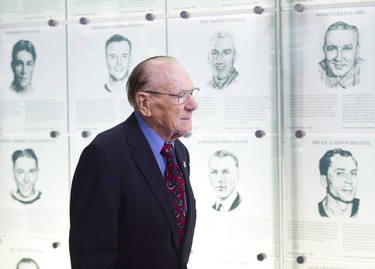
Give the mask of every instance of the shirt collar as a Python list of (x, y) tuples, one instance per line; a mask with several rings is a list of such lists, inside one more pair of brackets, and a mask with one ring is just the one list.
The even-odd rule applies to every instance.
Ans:
[[(147, 124), (144, 120), (139, 114), (138, 112), (135, 112), (135, 116), (139, 125), (149, 144), (152, 150), (154, 156), (158, 164), (162, 174), (164, 173), (165, 168), (165, 164), (162, 156), (160, 152), (165, 142), (151, 127), (147, 125)], [(174, 146), (174, 142), (170, 143)]]
[(238, 193), (237, 191), (233, 191), (232, 194), (223, 201), (219, 201), (219, 199), (216, 203), (218, 206), (219, 202), (223, 207), (223, 210), (221, 210), (226, 212), (229, 211), (233, 203), (237, 197)]

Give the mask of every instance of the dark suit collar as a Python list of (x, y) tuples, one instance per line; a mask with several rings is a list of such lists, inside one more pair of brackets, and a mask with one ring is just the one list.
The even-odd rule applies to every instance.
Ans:
[(241, 202), (241, 198), (238, 192), (236, 198), (237, 199), (235, 199), (230, 208), (229, 211), (231, 211), (238, 207)]
[[(167, 219), (174, 238), (176, 248), (178, 249), (177, 236), (177, 223), (174, 211), (167, 188), (160, 182), (165, 182), (153, 154), (150, 146), (139, 125), (133, 112), (123, 124), (127, 126), (124, 129), (127, 134), (129, 147), (135, 148), (132, 155), (141, 172), (142, 172), (155, 197), (158, 201)], [(179, 146), (176, 149), (176, 155), (178, 164), (183, 166), (183, 161), (178, 150)], [(185, 179), (188, 175), (188, 173), (182, 169), (183, 174)]]

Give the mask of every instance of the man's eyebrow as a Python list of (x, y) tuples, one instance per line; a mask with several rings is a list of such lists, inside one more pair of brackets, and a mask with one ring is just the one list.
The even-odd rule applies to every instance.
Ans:
[(339, 170), (343, 171), (347, 169), (344, 168), (338, 167), (332, 170), (336, 171)]

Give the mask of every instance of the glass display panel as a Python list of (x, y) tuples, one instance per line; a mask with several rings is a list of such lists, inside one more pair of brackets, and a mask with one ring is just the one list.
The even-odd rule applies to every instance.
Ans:
[[(190, 178), (197, 203), (197, 223), (189, 268), (205, 268), (213, 266), (217, 268), (264, 268), (265, 264), (269, 266), (273, 263), (271, 257), (279, 257), (278, 234), (278, 218), (279, 214), (278, 207), (277, 148), (276, 138), (271, 136), (262, 138), (243, 136), (206, 136), (193, 134), (190, 138), (183, 139), (183, 143), (189, 148), (191, 172)], [(263, 253), (270, 258), (266, 263), (260, 263), (256, 256)]]
[(83, 0), (67, 0), (68, 12), (68, 20), (77, 19), (84, 17), (91, 19), (108, 18), (120, 18), (125, 17), (144, 16), (148, 13), (159, 14), (165, 14), (165, 0), (89, 0), (91, 1)]
[(251, 9), (257, 6), (261, 6), (262, 8), (266, 8), (275, 7), (275, 0), (222, 0), (171, 0), (167, 0), (168, 9), (168, 14), (180, 14), (181, 11), (202, 12), (228, 11), (229, 12), (231, 11)]
[(62, 24), (61, 26), (51, 27), (46, 26), (42, 27), (4, 28), (0, 28), (0, 132), (47, 132), (54, 130), (61, 132), (67, 132), (67, 94), (66, 49), (66, 28)]
[(156, 20), (151, 22), (145, 21), (135, 21), (119, 23), (105, 23), (85, 25), (73, 25), (69, 27), (69, 78), (70, 126), (71, 132), (89, 131), (93, 133), (102, 131), (124, 121), (133, 110), (128, 101), (125, 88), (128, 76), (134, 67), (141, 61), (152, 56), (166, 54), (166, 41), (165, 20)]
[(34, 137), (25, 135), (21, 137), (13, 136), (0, 136), (0, 179), (0, 213), (2, 221), (0, 223), (0, 238), (2, 243), (11, 242), (24, 242), (31, 243), (35, 241), (61, 242), (65, 240), (68, 232), (69, 224), (68, 210), (69, 206), (69, 182), (68, 139), (64, 137), (52, 138), (40, 136)]
[(285, 132), (293, 132), (299, 129), (304, 129), (310, 132), (373, 132), (375, 128), (375, 116), (374, 111), (375, 97), (374, 90), (375, 78), (371, 67), (375, 62), (375, 55), (373, 51), (375, 44), (375, 37), (372, 30), (368, 25), (375, 22), (375, 7), (353, 7), (346, 8), (307, 10), (302, 13), (292, 12), (282, 12), (283, 88), (284, 118)]
[[(200, 107), (194, 113), (193, 133), (252, 133), (259, 129), (268, 132), (274, 132), (276, 128), (276, 95), (275, 44), (275, 13), (265, 13), (261, 15), (244, 15), (218, 16), (183, 19), (168, 19), (168, 53), (177, 58), (190, 74), (196, 86), (200, 88), (197, 100)], [(259, 48), (262, 48), (262, 53), (259, 53)]]
[(370, 3), (374, 1), (372, 0), (280, 0), (280, 3), (281, 7), (285, 8), (292, 7), (297, 4), (300, 4), (308, 6), (319, 5), (324, 5), (327, 7), (333, 6), (333, 5), (337, 6), (338, 5), (349, 4), (353, 6), (357, 3), (359, 6), (364, 4), (365, 3)]
[(24, 23), (24, 24), (43, 21), (45, 25), (49, 19), (53, 19), (58, 21), (65, 20), (65, 0), (36, 0), (32, 1), (20, 0), (0, 0), (0, 24)]
[(337, 135), (332, 134), (323, 136), (307, 135), (303, 138), (285, 137), (284, 152), (284, 225), (284, 257), (294, 259), (300, 256), (305, 256), (307, 261), (323, 263), (327, 268), (332, 262), (336, 265), (348, 262), (344, 269), (355, 268), (348, 263), (372, 263), (365, 267), (358, 266), (358, 268), (374, 268), (373, 254), (375, 247), (375, 237), (374, 198), (373, 191), (375, 184), (371, 178), (373, 165), (372, 161), (375, 157), (375, 136), (344, 134)]

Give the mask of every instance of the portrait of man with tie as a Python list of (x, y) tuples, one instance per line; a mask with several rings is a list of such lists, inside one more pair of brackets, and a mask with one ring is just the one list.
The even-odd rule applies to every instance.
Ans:
[(72, 269), (81, 269), (85, 268), (96, 269), (111, 268), (115, 269), (134, 268), (140, 269), (163, 268), (186, 269), (192, 245), (196, 219), (196, 205), (190, 181), (190, 159), (188, 150), (179, 139), (192, 131), (192, 114), (198, 107), (195, 97), (198, 91), (185, 69), (174, 58), (165, 56), (156, 56), (143, 61), (134, 68), (129, 77), (126, 88), (129, 102), (134, 108), (134, 112), (122, 123), (101, 133), (83, 150), (76, 168), (72, 182), (70, 208), (70, 233), (69, 244)]
[(240, 176), (239, 169), (239, 163), (238, 159), (235, 154), (226, 150), (218, 150), (209, 158), (208, 169), (208, 174), (211, 186), (214, 193), (216, 197), (216, 200), (212, 207), (214, 210), (222, 212), (227, 212), (235, 210), (242, 203), (242, 199), (236, 188), (238, 184)]

